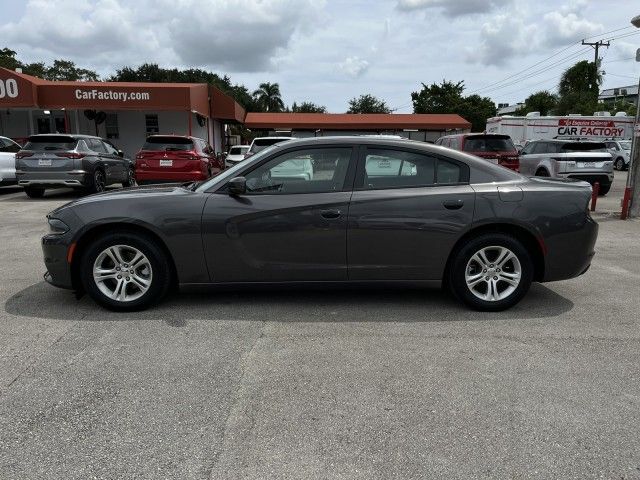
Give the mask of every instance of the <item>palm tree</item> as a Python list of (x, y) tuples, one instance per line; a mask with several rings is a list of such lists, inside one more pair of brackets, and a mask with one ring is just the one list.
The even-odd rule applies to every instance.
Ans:
[(284, 103), (281, 97), (280, 88), (278, 83), (272, 83), (266, 82), (260, 84), (258, 89), (253, 92), (253, 97), (256, 103), (263, 111), (270, 112), (279, 112), (284, 110)]

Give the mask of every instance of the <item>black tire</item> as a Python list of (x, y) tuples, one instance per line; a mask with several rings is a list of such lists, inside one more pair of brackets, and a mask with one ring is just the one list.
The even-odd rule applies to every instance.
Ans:
[(122, 183), (123, 187), (127, 188), (128, 187), (132, 187), (136, 186), (135, 172), (135, 168), (129, 168), (128, 171), (127, 175), (127, 179)]
[(535, 176), (540, 177), (550, 177), (550, 176), (549, 172), (545, 169), (543, 168), (541, 168), (536, 171)]
[(602, 184), (599, 188), (598, 196), (603, 196), (607, 194), (610, 190), (611, 189), (611, 185), (602, 186)]
[[(83, 253), (80, 262), (80, 275), (84, 289), (95, 302), (110, 310), (117, 311), (139, 311), (158, 303), (165, 297), (171, 284), (171, 266), (166, 254), (158, 242), (151, 237), (139, 233), (115, 232), (100, 237), (90, 244)], [(147, 291), (138, 298), (128, 301), (120, 301), (109, 297), (98, 287), (93, 275), (93, 269), (97, 258), (107, 249), (116, 245), (130, 247), (136, 249), (145, 255), (151, 266), (150, 284)], [(123, 287), (133, 289), (133, 294), (137, 293), (135, 284), (130, 287)]]
[(104, 171), (100, 168), (95, 168), (91, 181), (91, 184), (88, 189), (90, 193), (99, 193), (105, 191), (106, 183), (106, 177)]
[[(471, 239), (454, 252), (448, 273), (448, 284), (453, 295), (469, 307), (481, 311), (500, 311), (508, 309), (518, 303), (528, 291), (533, 279), (533, 264), (530, 254), (519, 240), (510, 235), (499, 233), (487, 233)], [(503, 299), (489, 301), (478, 298), (467, 285), (466, 279), (467, 267), (473, 256), (482, 249), (489, 247), (504, 247), (511, 251), (519, 261), (520, 267), (520, 279), (516, 288)], [(498, 279), (496, 284), (506, 292), (508, 288)], [(507, 273), (508, 263), (503, 270)], [(490, 276), (496, 274), (489, 271)]]
[(614, 168), (619, 171), (621, 171), (625, 169), (625, 166), (624, 159), (620, 157), (619, 157), (615, 160), (614, 164)]
[(30, 198), (41, 198), (44, 196), (45, 190), (44, 188), (38, 187), (26, 187), (24, 188), (26, 195)]

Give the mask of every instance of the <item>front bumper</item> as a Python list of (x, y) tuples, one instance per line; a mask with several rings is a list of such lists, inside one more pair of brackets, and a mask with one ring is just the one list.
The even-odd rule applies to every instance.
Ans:
[(16, 177), (19, 185), (24, 186), (51, 187), (59, 186), (76, 187), (83, 187), (89, 185), (92, 176), (83, 170), (72, 170), (70, 171), (39, 172), (37, 171), (16, 171)]
[(44, 261), (47, 271), (44, 276), (45, 281), (59, 288), (73, 289), (71, 266), (67, 261), (67, 256), (69, 248), (67, 234), (63, 235), (45, 235), (42, 239), (42, 248), (44, 257)]

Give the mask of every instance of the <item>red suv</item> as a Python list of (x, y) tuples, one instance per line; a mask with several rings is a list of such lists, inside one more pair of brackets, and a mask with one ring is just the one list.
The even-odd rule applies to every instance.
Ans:
[(171, 135), (154, 135), (148, 137), (142, 148), (136, 156), (136, 180), (138, 184), (162, 182), (180, 182), (205, 180), (218, 173), (223, 169), (222, 163), (217, 159), (212, 147), (206, 141), (196, 137)]
[(513, 170), (519, 171), (519, 154), (509, 135), (485, 133), (467, 133), (465, 134), (459, 134), (443, 136), (438, 139), (435, 144), (461, 151), (483, 158)]

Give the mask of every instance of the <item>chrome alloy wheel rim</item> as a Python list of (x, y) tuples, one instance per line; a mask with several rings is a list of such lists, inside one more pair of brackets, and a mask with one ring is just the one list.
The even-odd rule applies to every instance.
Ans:
[(499, 246), (487, 246), (476, 252), (468, 261), (465, 272), (466, 285), (475, 296), (483, 301), (494, 302), (503, 300), (510, 296), (518, 288), (522, 275), (521, 265), (516, 255), (507, 248)]
[(133, 247), (125, 245), (113, 245), (102, 251), (97, 257), (93, 266), (93, 276), (95, 284), (104, 295), (113, 300), (120, 302), (131, 302), (143, 296), (150, 288), (152, 281), (152, 267), (147, 257), (139, 250)]

